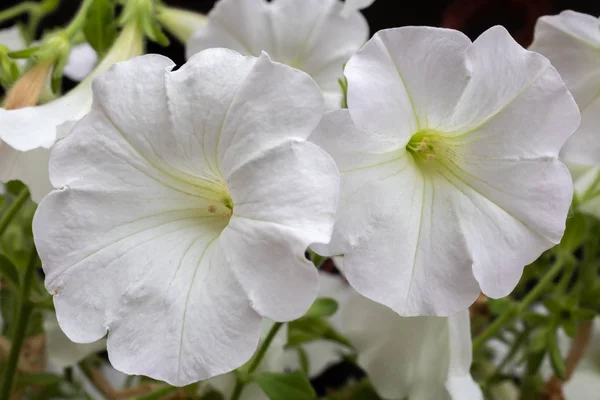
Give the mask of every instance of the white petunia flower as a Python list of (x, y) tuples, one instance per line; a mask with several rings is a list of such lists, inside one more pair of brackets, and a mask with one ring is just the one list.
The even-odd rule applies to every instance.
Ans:
[(48, 176), (48, 166), (49, 150), (58, 138), (65, 136), (74, 122), (79, 119), (89, 111), (92, 102), (91, 83), (94, 77), (104, 72), (116, 62), (128, 59), (142, 53), (142, 34), (136, 26), (131, 25), (125, 27), (106, 56), (93, 72), (74, 89), (64, 96), (42, 105), (9, 110), (0, 108), (0, 182), (18, 179), (27, 184), (31, 192), (32, 199), (37, 202), (52, 189)]
[(59, 322), (68, 337), (77, 342), (93, 342), (108, 333), (108, 350), (112, 364), (122, 372), (147, 375), (179, 386), (228, 372), (244, 363), (257, 348), (261, 316), (280, 322), (301, 317), (315, 300), (318, 285), (316, 268), (303, 256), (308, 245), (330, 240), (337, 203), (339, 176), (332, 158), (317, 146), (305, 140), (321, 119), (324, 107), (321, 92), (307, 74), (270, 60), (266, 53), (255, 59), (222, 48), (200, 52), (174, 73), (172, 60), (154, 54), (118, 64), (94, 81), (92, 111), (74, 127), (71, 135), (55, 144), (50, 164), (52, 184), (57, 188), (42, 201), (34, 219), (34, 236), (46, 274), (46, 288), (53, 294)]
[[(279, 330), (272, 340), (266, 352), (255, 373), (266, 372), (272, 372), (281, 373), (285, 372), (284, 352), (284, 348), (287, 342), (287, 325), (283, 325)], [(215, 390), (221, 393), (225, 399), (230, 399), (234, 391), (236, 383), (236, 375), (234, 371), (229, 373), (217, 376), (202, 382), (201, 387), (201, 394), (205, 394), (211, 390)], [(251, 381), (243, 390), (240, 396), (240, 400), (268, 400), (268, 398), (257, 383)], [(273, 322), (263, 318), (261, 325), (261, 342), (265, 338), (273, 325)]]
[(339, 108), (342, 100), (342, 92), (338, 80), (343, 77), (343, 66), (348, 60), (368, 39), (368, 26), (366, 20), (358, 11), (354, 11), (345, 19), (341, 14), (343, 3), (338, 0), (274, 0), (270, 2), (263, 0), (220, 0), (208, 15), (208, 23), (197, 31), (190, 40), (187, 47), (188, 56), (208, 48), (223, 47), (235, 50), (242, 54), (258, 56), (262, 51), (266, 51), (274, 60), (302, 70), (310, 75), (319, 85), (325, 97), (326, 106), (330, 109)]
[(345, 0), (344, 5), (344, 7), (342, 11), (342, 16), (346, 17), (350, 15), (355, 11), (367, 8), (373, 4), (375, 0)]
[(521, 48), (502, 27), (491, 28), (472, 43), (464, 34), (452, 30), (423, 27), (405, 27), (378, 32), (348, 63), (345, 73), (349, 83), (348, 96), (349, 110), (333, 111), (326, 116), (311, 139), (333, 155), (341, 172), (340, 206), (332, 242), (327, 246), (315, 246), (317, 253), (328, 255), (344, 254), (344, 274), (356, 291), (405, 315), (449, 315), (469, 307), (482, 290), (489, 297), (503, 297), (513, 289), (522, 274), (523, 267), (561, 240), (572, 195), (572, 183), (568, 170), (557, 158), (559, 150), (579, 123), (578, 109), (557, 72), (544, 57)]
[(561, 159), (569, 163), (588, 165), (600, 165), (600, 95), (600, 30), (600, 18), (572, 11), (564, 11), (558, 15), (541, 17), (537, 22), (535, 29), (534, 40), (530, 49), (547, 57), (560, 74), (565, 83), (575, 99), (581, 111), (581, 124), (577, 130), (567, 142), (561, 152)]
[(342, 309), (343, 332), (354, 346), (358, 355), (357, 362), (366, 372), (379, 396), (385, 399), (398, 399), (407, 397), (413, 400), (443, 400), (447, 399), (466, 400), (483, 399), (480, 388), (473, 380), (469, 372), (472, 359), (470, 324), (468, 310), (450, 317), (400, 317), (392, 310), (355, 293), (346, 303)]

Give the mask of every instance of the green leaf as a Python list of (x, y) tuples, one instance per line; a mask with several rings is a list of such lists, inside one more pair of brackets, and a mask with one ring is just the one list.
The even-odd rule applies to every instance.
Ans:
[(5, 256), (0, 254), (0, 276), (8, 281), (16, 287), (19, 287), (20, 281), (18, 272), (16, 268), (12, 262)]
[(326, 297), (317, 298), (313, 304), (307, 312), (302, 318), (328, 317), (333, 315), (337, 312), (338, 308), (338, 304), (336, 300), (332, 298)]
[(34, 374), (19, 374), (16, 379), (16, 385), (21, 386), (38, 385), (43, 386), (52, 385), (58, 383), (62, 381), (62, 377), (54, 374), (48, 373), (36, 373)]
[(306, 376), (300, 371), (285, 374), (265, 372), (253, 375), (251, 379), (256, 382), (271, 400), (313, 400), (317, 398), (316, 394)]
[(565, 378), (566, 367), (562, 355), (558, 346), (558, 343), (555, 330), (549, 330), (547, 336), (547, 340), (548, 350), (552, 367), (556, 376), (562, 380), (566, 379)]
[(288, 323), (288, 342), (287, 347), (296, 347), (301, 344), (319, 339), (324, 339), (334, 341), (346, 346), (352, 347), (349, 341), (344, 336), (339, 333), (330, 325), (328, 321), (323, 318), (303, 318)]
[(89, 43), (99, 55), (105, 54), (114, 42), (117, 34), (117, 27), (114, 15), (114, 2), (111, 0), (94, 0), (89, 9), (83, 31), (86, 39)]

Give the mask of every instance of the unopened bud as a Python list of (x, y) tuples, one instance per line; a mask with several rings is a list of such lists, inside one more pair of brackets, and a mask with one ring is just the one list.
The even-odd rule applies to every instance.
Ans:
[(17, 109), (37, 105), (41, 93), (46, 83), (54, 60), (46, 60), (39, 63), (25, 73), (15, 84), (10, 90), (7, 95), (4, 107), (6, 109)]

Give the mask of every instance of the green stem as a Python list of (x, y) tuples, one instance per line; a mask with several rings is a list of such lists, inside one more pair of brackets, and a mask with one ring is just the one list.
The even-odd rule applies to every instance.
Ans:
[(543, 294), (547, 287), (552, 283), (554, 279), (562, 269), (564, 262), (562, 257), (559, 255), (553, 265), (548, 272), (537, 284), (522, 301), (518, 306), (509, 308), (505, 313), (500, 316), (482, 333), (473, 341), (473, 352), (477, 352), (485, 344), (487, 340), (494, 336), (499, 329), (522, 313)]
[(77, 33), (81, 30), (86, 19), (88, 11), (94, 0), (84, 0), (75, 16), (68, 25), (65, 29), (65, 31), (70, 38), (75, 37)]
[(231, 398), (231, 400), (238, 400), (241, 394), (243, 389), (248, 381), (250, 376), (257, 368), (264, 357), (271, 343), (281, 327), (283, 326), (283, 323), (277, 322), (273, 324), (273, 325), (256, 353), (249, 362), (248, 366), (243, 368), (238, 375), (235, 388)]
[(34, 246), (27, 268), (25, 272), (21, 290), (20, 303), (20, 310), (16, 313), (15, 320), (16, 318), (15, 328), (12, 335), (12, 343), (9, 356), (4, 375), (4, 378), (0, 392), (0, 399), (9, 399), (11, 395), (20, 354), (21, 349), (26, 335), (26, 331), (30, 316), (34, 308), (29, 299), (30, 290), (34, 275), (35, 268), (37, 260), (37, 253)]
[(25, 2), (21, 3), (0, 12), (0, 23), (5, 21), (16, 17), (22, 14), (29, 13), (37, 8), (37, 4), (30, 1)]
[(0, 236), (2, 236), (6, 229), (9, 225), (29, 196), (29, 190), (25, 187), (18, 196), (13, 202), (10, 206), (0, 218)]

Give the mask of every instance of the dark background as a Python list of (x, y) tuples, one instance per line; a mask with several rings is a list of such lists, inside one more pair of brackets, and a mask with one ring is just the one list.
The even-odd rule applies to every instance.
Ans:
[[(526, 46), (531, 42), (534, 24), (538, 17), (542, 15), (555, 14), (566, 9), (570, 9), (598, 16), (600, 15), (600, 1), (572, 0), (409, 0), (376, 0), (374, 4), (363, 12), (367, 19), (373, 33), (381, 29), (409, 25), (442, 26), (461, 30), (473, 39), (488, 28), (498, 24), (505, 26), (522, 45)], [(58, 10), (44, 19), (41, 25), (39, 35), (43, 30), (66, 24), (77, 9), (81, 0), (62, 0)], [(182, 45), (173, 39), (171, 47), (163, 48), (153, 43), (149, 43), (147, 52), (160, 53), (168, 56), (180, 65), (184, 62)], [(212, 8), (216, 0), (163, 0), (168, 5), (186, 8), (206, 13)], [(0, 0), (0, 10), (21, 2), (16, 0)]]

